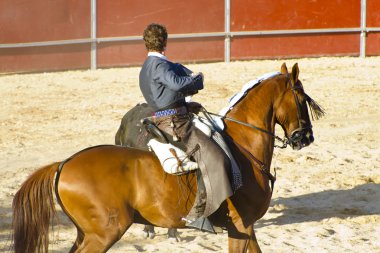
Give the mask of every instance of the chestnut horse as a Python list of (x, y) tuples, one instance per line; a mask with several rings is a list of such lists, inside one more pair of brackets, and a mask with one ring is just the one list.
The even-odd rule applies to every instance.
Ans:
[[(47, 252), (49, 241), (49, 224), (55, 215), (54, 194), (63, 211), (77, 227), (77, 239), (69, 252), (105, 252), (113, 246), (134, 222), (170, 228), (182, 228), (186, 225), (181, 218), (186, 216), (194, 201), (192, 189), (196, 189), (196, 178), (195, 173), (179, 176), (169, 175), (164, 172), (154, 153), (135, 148), (107, 145), (88, 148), (61, 162), (54, 163), (39, 169), (26, 180), (16, 194), (13, 201), (13, 229), (14, 249), (16, 253), (35, 252)], [(289, 74), (284, 63), (280, 74), (264, 81), (247, 92), (245, 96), (227, 113), (225, 118), (226, 132), (234, 142), (239, 151), (236, 158), (241, 167), (243, 186), (238, 189), (232, 197), (228, 198), (210, 218), (214, 225), (227, 229), (229, 252), (261, 252), (254, 231), (254, 223), (265, 214), (269, 206), (272, 193), (270, 185), (270, 168), (275, 139), (274, 131), (276, 123), (280, 124), (284, 130), (289, 144), (295, 149), (299, 149), (313, 142), (312, 128), (307, 105), (318, 115), (324, 114), (321, 109), (304, 91), (301, 83), (298, 79), (299, 69), (296, 63)]]

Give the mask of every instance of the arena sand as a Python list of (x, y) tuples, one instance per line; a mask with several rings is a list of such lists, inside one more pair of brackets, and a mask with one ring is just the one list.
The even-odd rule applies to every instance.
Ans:
[[(299, 151), (276, 149), (272, 166), (277, 168), (277, 180), (270, 208), (265, 216), (256, 223), (256, 233), (263, 252), (380, 252), (380, 92), (380, 57), (357, 58), (346, 57), (342, 58), (326, 58), (250, 61), (226, 63), (192, 64), (188, 66), (195, 71), (202, 71), (205, 76), (206, 88), (193, 98), (211, 111), (216, 112), (226, 104), (229, 98), (248, 81), (268, 72), (279, 71), (284, 60), (290, 69), (295, 62), (299, 63), (301, 79), (307, 93), (323, 106), (327, 114), (321, 120), (313, 122), (315, 141), (311, 146)], [(0, 76), (0, 252), (8, 252), (11, 221), (11, 205), (13, 196), (27, 176), (41, 166), (56, 161), (60, 161), (83, 148), (100, 144), (112, 144), (122, 116), (133, 106), (143, 100), (138, 87), (139, 68), (119, 68), (91, 71), (74, 71)], [(140, 225), (133, 225), (110, 252), (228, 252), (226, 232), (214, 235), (189, 229), (179, 230), (181, 242), (167, 241), (166, 229), (158, 228), (155, 239), (143, 239)], [(76, 235), (75, 227), (61, 214), (61, 225), (56, 228), (51, 244), (51, 252), (68, 252)]]

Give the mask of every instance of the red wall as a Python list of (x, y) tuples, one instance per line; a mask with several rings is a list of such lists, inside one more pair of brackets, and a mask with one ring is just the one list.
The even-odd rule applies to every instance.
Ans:
[(35, 0), (31, 1), (19, 0), (0, 0), (0, 43), (18, 43), (25, 42), (48, 41), (85, 38), (90, 36), (90, 1), (62, 0), (46, 1), (48, 0)]
[[(294, 29), (317, 29), (340, 28), (356, 28), (360, 27), (360, 0), (342, 0), (338, 1), (324, 0), (292, 0), (294, 1), (284, 0), (271, 1), (261, 0), (254, 1), (246, 0), (235, 0), (231, 2), (231, 31), (289, 30)], [(309, 34), (307, 35), (283, 35), (239, 37), (234, 38), (232, 44), (231, 53), (232, 59), (251, 58), (266, 58), (289, 57), (315, 56), (328, 55), (359, 55), (360, 41), (358, 34)]]
[[(170, 34), (224, 32), (224, 0), (197, 0), (187, 1), (177, 0), (145, 1), (129, 0), (97, 0), (97, 38), (140, 36), (148, 23), (155, 22), (165, 24)], [(360, 0), (279, 0), (275, 1), (259, 0), (231, 0), (231, 32), (250, 31), (305, 29), (360, 28)], [(31, 1), (19, 0), (1, 0), (0, 5), (0, 44), (48, 41), (90, 38), (90, 0), (35, 0)], [(235, 36), (231, 38), (231, 59), (298, 57), (330, 55), (360, 55), (360, 33), (355, 33), (344, 33), (254, 36)], [(15, 48), (0, 48), (0, 72), (16, 72), (39, 71), (84, 68), (90, 68), (90, 43), (73, 45)], [(224, 57), (224, 37), (208, 37), (210, 38), (169, 39), (167, 54), (171, 60), (188, 62), (203, 61), (222, 61)], [(109, 67), (141, 64), (146, 56), (145, 48), (142, 41), (110, 42), (97, 43), (97, 67)], [(380, 27), (380, 0), (367, 0), (367, 27)], [(367, 39), (367, 55), (380, 55), (380, 32), (369, 32)]]
[[(169, 34), (200, 33), (211, 32), (224, 32), (224, 2), (217, 0), (192, 0), (191, 2), (179, 0), (163, 0), (159, 1), (147, 0), (143, 1), (103, 0), (98, 0), (98, 37), (141, 36), (146, 26), (152, 22), (165, 24)], [(177, 61), (188, 61), (223, 60), (224, 54), (224, 38), (215, 39), (183, 39), (169, 40), (167, 50), (167, 54), (170, 59)], [(142, 40), (140, 43), (136, 42), (110, 43), (102, 43), (99, 48), (98, 55), (98, 67), (104, 67), (131, 64), (141, 64), (146, 56), (145, 47)]]
[[(378, 0), (367, 0), (367, 27), (380, 27), (380, 1)], [(369, 33), (367, 39), (367, 44), (366, 49), (367, 55), (380, 55), (380, 32), (376, 32), (378, 33)]]
[(308, 29), (321, 28), (356, 27), (360, 27), (360, 0), (339, 0), (335, 1), (327, 0), (278, 0), (274, 1), (260, 0), (253, 1), (251, 0), (231, 0), (231, 31), (265, 30)]
[(46, 46), (42, 47), (32, 47), (8, 49), (0, 49), (0, 72), (24, 72), (47, 71), (90, 68), (90, 46), (85, 44), (81, 44), (79, 45)]
[[(62, 0), (56, 0), (52, 1), (40, 0), (27, 1), (23, 0), (0, 0), (0, 44), (36, 42), (86, 38), (90, 38), (90, 1)], [(22, 72), (52, 70), (83, 68), (88, 68), (90, 61), (90, 45), (61, 45), (59, 46), (29, 47), (19, 48), (0, 48), (0, 72)]]
[(165, 24), (170, 33), (176, 34), (179, 33), (194, 33), (224, 31), (224, 1), (216, 0), (193, 0), (189, 1), (177, 0), (163, 0), (159, 1), (155, 0), (133, 1), (119, 0), (98, 0), (98, 37), (105, 37), (130, 36), (141, 35), (147, 24), (154, 22)]
[(291, 35), (255, 37), (240, 37), (233, 41), (231, 51), (231, 58), (235, 60), (240, 59), (263, 58), (278, 58), (293, 57), (316, 56), (333, 55), (337, 56), (344, 55), (359, 55), (359, 36), (356, 34), (337, 34), (333, 35), (327, 34), (315, 34), (313, 35)]

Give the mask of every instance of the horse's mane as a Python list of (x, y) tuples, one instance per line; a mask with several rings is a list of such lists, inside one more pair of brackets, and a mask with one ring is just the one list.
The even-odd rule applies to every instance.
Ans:
[[(229, 105), (221, 110), (221, 114), (224, 115), (228, 113), (231, 109), (234, 106), (238, 103), (247, 95), (249, 91), (255, 89), (253, 88), (257, 87), (265, 81), (277, 77), (281, 73), (277, 72), (272, 72), (274, 73), (268, 73), (257, 79), (249, 82), (244, 85), (241, 91), (235, 94), (230, 98)], [(312, 119), (313, 120), (317, 120), (324, 116), (325, 115), (325, 111), (324, 110), (318, 103), (305, 93), (304, 94), (309, 107)]]
[(241, 90), (236, 93), (230, 98), (228, 103), (225, 107), (220, 110), (220, 115), (224, 116), (235, 106), (245, 98), (248, 93), (256, 87), (257, 87), (265, 81), (274, 78), (279, 75), (280, 75), (280, 72), (273, 72), (265, 74), (258, 78), (250, 81), (245, 84), (241, 89)]

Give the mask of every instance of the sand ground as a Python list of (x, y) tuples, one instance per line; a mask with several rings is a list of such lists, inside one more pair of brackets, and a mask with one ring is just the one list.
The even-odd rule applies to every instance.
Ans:
[[(326, 116), (318, 121), (313, 122), (315, 141), (312, 145), (300, 151), (287, 150), (275, 150), (272, 167), (276, 167), (278, 178), (270, 207), (267, 213), (256, 225), (256, 233), (263, 252), (380, 252), (380, 57), (357, 58), (345, 57), (341, 58), (323, 58), (232, 62), (188, 65), (192, 70), (205, 72), (206, 88), (193, 98), (215, 113), (226, 104), (229, 98), (248, 81), (268, 72), (277, 71), (285, 60), (290, 68), (297, 61), (300, 68), (300, 77), (307, 93), (323, 106), (327, 112)], [(139, 68), (119, 68), (91, 71), (78, 71), (0, 76), (0, 252), (8, 252), (11, 217), (11, 205), (13, 196), (27, 176), (39, 167), (55, 161), (59, 161), (86, 147), (101, 144), (112, 144), (121, 119), (127, 110), (143, 100), (138, 87)], [(157, 236), (153, 239), (144, 239), (141, 235), (141, 225), (134, 225), (109, 252), (227, 252), (227, 233), (213, 235), (188, 229), (180, 230), (181, 243), (166, 240), (166, 229), (157, 229)], [(64, 218), (51, 243), (52, 252), (68, 252), (76, 235), (73, 225)]]

